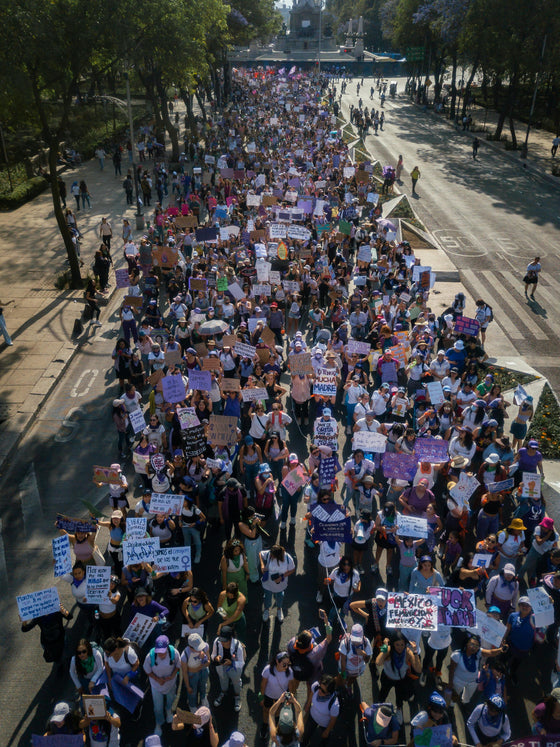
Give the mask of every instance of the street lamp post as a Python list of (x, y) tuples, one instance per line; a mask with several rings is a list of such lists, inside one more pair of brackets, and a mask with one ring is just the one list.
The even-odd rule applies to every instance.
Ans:
[(138, 176), (134, 161), (134, 130), (131, 100), (129, 76), (129, 71), (128, 66), (125, 74), (126, 80), (127, 107), (129, 123), (130, 136), (133, 174), (135, 188), (136, 206), (136, 211), (135, 215), (136, 221), (136, 230), (142, 230), (145, 224), (143, 212), (139, 194)]
[(316, 0), (319, 11), (319, 27), (318, 50), (318, 73), (321, 74), (321, 59), (322, 37), (322, 8), (323, 0)]

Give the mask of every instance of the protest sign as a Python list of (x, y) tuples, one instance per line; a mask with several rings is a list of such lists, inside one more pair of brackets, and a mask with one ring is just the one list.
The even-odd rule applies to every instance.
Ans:
[(346, 349), (349, 354), (355, 353), (359, 355), (365, 356), (369, 355), (371, 350), (371, 346), (369, 343), (355, 340), (349, 338)]
[(298, 293), (300, 289), (299, 281), (282, 280), (282, 285), (285, 291), (289, 293)]
[(326, 487), (331, 488), (335, 482), (337, 473), (340, 471), (341, 467), (336, 456), (327, 457), (323, 456), (320, 461), (319, 466), (319, 487), (321, 488)]
[(109, 467), (105, 467), (94, 465), (93, 468), (93, 480), (95, 483), (110, 484), (119, 484), (121, 481), (120, 470)]
[(455, 319), (454, 328), (455, 334), (462, 334), (476, 336), (478, 333), (480, 327), (479, 322), (475, 319), (470, 318), (463, 316), (457, 316)]
[(409, 516), (401, 514), (397, 514), (397, 535), (403, 537), (424, 538), (428, 538), (428, 530), (427, 519), (418, 517)]
[(514, 478), (512, 477), (505, 480), (491, 483), (487, 484), (488, 491), (491, 493), (501, 492), (507, 490), (509, 490), (514, 487)]
[(104, 695), (96, 695), (82, 694), (83, 711), (86, 716), (91, 719), (104, 719), (107, 713), (106, 708), (106, 701)]
[(83, 732), (75, 735), (69, 734), (55, 734), (43, 736), (40, 735), (32, 734), (32, 747), (84, 747), (84, 739)]
[(527, 594), (530, 600), (533, 611), (535, 623), (536, 627), (545, 628), (554, 623), (554, 602), (543, 587), (539, 586), (534, 588), (527, 589)]
[(186, 391), (184, 382), (181, 374), (169, 375), (163, 377), (161, 381), (163, 390), (163, 396), (166, 402), (171, 403), (181, 402), (186, 399)]
[(145, 562), (149, 563), (153, 562), (155, 552), (160, 546), (160, 542), (159, 537), (151, 537), (149, 538), (125, 540), (122, 542), (123, 556), (123, 565), (127, 566), (134, 563), (140, 563)]
[(518, 384), (514, 392), (514, 404), (519, 405), (526, 399), (528, 395), (526, 391), (521, 384)]
[(191, 369), (188, 374), (188, 379), (189, 387), (193, 390), (206, 391), (210, 391), (212, 383), (212, 379), (210, 371), (206, 370), (199, 370)]
[(381, 377), (383, 383), (398, 383), (397, 364), (393, 361), (388, 362), (382, 362), (381, 367)]
[(127, 516), (126, 521), (126, 539), (140, 539), (145, 538), (147, 531), (147, 517), (137, 517)]
[(414, 747), (452, 747), (452, 728), (451, 724), (443, 724), (427, 727), (413, 729), (413, 737)]
[(472, 627), (476, 626), (476, 602), (474, 590), (443, 587), (429, 587), (428, 592), (438, 604), (438, 624), (450, 627)]
[(537, 473), (525, 472), (522, 473), (521, 492), (521, 497), (528, 498), (538, 498), (541, 494), (541, 475)]
[(435, 463), (448, 461), (448, 442), (443, 439), (431, 438), (417, 438), (415, 442), (414, 452), (417, 459), (420, 461)]
[(473, 567), (477, 568), (479, 567), (488, 568), (492, 561), (492, 557), (493, 557), (491, 553), (476, 553), (473, 557), (472, 563)]
[(266, 400), (268, 397), (268, 393), (266, 389), (262, 388), (255, 387), (253, 388), (247, 388), (242, 390), (242, 398), (244, 402), (251, 401)]
[(60, 514), (58, 514), (55, 522), (56, 528), (64, 530), (71, 533), (80, 532), (88, 533), (97, 531), (97, 524), (90, 520), (85, 520), (77, 519)]
[(147, 474), (147, 470), (149, 462), (149, 455), (137, 453), (136, 451), (133, 451), (132, 458), (134, 470), (137, 474)]
[(240, 379), (230, 378), (225, 377), (221, 380), (220, 387), (222, 392), (231, 392), (229, 391), (237, 392), (241, 390)]
[(210, 417), (208, 432), (208, 442), (214, 445), (219, 445), (234, 446), (237, 442), (237, 425), (238, 419), (234, 416), (225, 416), (212, 414)]
[(358, 249), (357, 258), (358, 261), (370, 263), (372, 259), (372, 250), (370, 245), (363, 245)]
[(150, 461), (151, 465), (156, 473), (161, 473), (165, 467), (166, 462), (163, 454), (157, 453), (150, 456)]
[(160, 548), (155, 554), (153, 565), (154, 570), (159, 573), (176, 573), (191, 570), (191, 551), (190, 546), (183, 546), (181, 547), (168, 547)]
[(337, 392), (337, 369), (318, 368), (316, 372), (316, 377), (313, 386), (313, 394), (329, 397), (335, 397)]
[(286, 238), (287, 232), (287, 228), (285, 224), (281, 223), (271, 223), (268, 228), (269, 234), (270, 239), (282, 239)]
[(387, 600), (387, 609), (386, 628), (405, 628), (426, 631), (433, 631), (438, 629), (438, 606), (429, 595), (397, 593), (390, 593)]
[(116, 269), (115, 272), (116, 288), (119, 289), (125, 288), (129, 286), (129, 278), (128, 269), (124, 268), (125, 269)]
[(107, 566), (87, 565), (86, 570), (86, 598), (88, 604), (99, 604), (107, 600), (110, 589), (111, 566)]
[(502, 641), (507, 627), (499, 620), (494, 619), (481, 610), (477, 608), (476, 617), (476, 626), (467, 628), (469, 632), (481, 637), (483, 646), (496, 648), (500, 647)]
[(289, 361), (290, 373), (293, 375), (304, 375), (313, 374), (314, 370), (311, 361), (311, 353), (294, 353), (289, 355)]
[(307, 476), (302, 466), (300, 465), (290, 471), (282, 481), (282, 485), (291, 496), (292, 496), (306, 484), (307, 480)]
[(178, 408), (177, 413), (178, 418), (182, 430), (200, 425), (199, 417), (194, 412), (190, 411), (190, 408)]
[(135, 643), (141, 648), (146, 643), (158, 622), (151, 617), (138, 613), (133, 618), (126, 630), (123, 637)]
[(164, 354), (165, 363), (167, 366), (176, 365), (180, 365), (182, 362), (182, 356), (180, 348), (175, 348), (177, 349), (167, 350)]
[(271, 263), (263, 260), (257, 261), (255, 266), (257, 274), (257, 279), (259, 283), (268, 283), (271, 266)]
[(205, 292), (207, 288), (207, 282), (205, 278), (189, 277), (189, 286), (190, 290), (197, 291), (201, 291)]
[(236, 342), (234, 349), (234, 353), (242, 357), (252, 359), (256, 356), (256, 347), (239, 342)]
[(251, 288), (251, 295), (253, 298), (257, 298), (261, 296), (269, 296), (271, 292), (271, 285), (264, 283), (254, 283)]
[(464, 471), (459, 474), (459, 480), (450, 491), (451, 497), (455, 499), (458, 506), (468, 506), (469, 499), (474, 492), (480, 485), (478, 479), (473, 475), (469, 475)]
[(408, 400), (397, 396), (394, 401), (392, 408), (392, 416), (393, 418), (397, 417), (404, 418), (408, 409), (409, 405)]
[(201, 425), (193, 427), (189, 427), (184, 430), (184, 453), (187, 458), (201, 455), (205, 452), (207, 444), (204, 425)]
[(430, 401), (433, 405), (438, 405), (444, 402), (445, 399), (442, 385), (440, 381), (435, 381), (433, 382), (428, 382), (426, 386), (427, 388)]
[(136, 434), (142, 431), (146, 426), (145, 418), (143, 413), (141, 409), (137, 408), (128, 414), (129, 420), (134, 433)]
[(385, 452), (382, 458), (382, 463), (383, 473), (386, 478), (400, 479), (401, 480), (412, 481), (416, 473), (418, 466), (417, 458), (412, 454)]
[(245, 297), (245, 294), (241, 286), (236, 282), (228, 285), (228, 293), (232, 295), (235, 300), (238, 301)]
[(125, 295), (123, 299), (122, 306), (126, 306), (138, 309), (141, 309), (143, 301), (141, 296)]
[(313, 540), (319, 541), (344, 542), (350, 542), (352, 537), (351, 518), (346, 516), (345, 509), (334, 502), (326, 504), (315, 504), (311, 510)]
[(179, 722), (189, 725), (200, 725), (202, 722), (201, 716), (197, 716), (196, 713), (190, 712), (177, 707), (176, 710), (176, 714)]
[(166, 246), (162, 247), (152, 247), (152, 264), (156, 267), (162, 267), (166, 268), (173, 267), (178, 264), (178, 248), (175, 246)]
[(371, 431), (356, 431), (353, 435), (352, 445), (354, 449), (362, 449), (367, 452), (384, 453), (386, 449), (387, 438), (385, 435)]
[(165, 493), (157, 493), (153, 492), (150, 503), (150, 513), (155, 514), (180, 514), (183, 504), (183, 497), (181, 494)]
[(46, 589), (18, 596), (16, 598), (19, 614), (22, 621), (26, 621), (56, 612), (60, 612), (60, 601), (57, 588), (51, 587)]
[(314, 423), (314, 440), (317, 445), (327, 446), (336, 451), (338, 447), (337, 439), (338, 429), (338, 423), (334, 420), (323, 420), (323, 418), (317, 418)]
[(71, 572), (72, 568), (72, 563), (69, 538), (67, 534), (57, 537), (52, 540), (52, 549), (54, 561), (54, 576), (59, 577)]
[(288, 227), (287, 232), (287, 236), (295, 240), (309, 241), (311, 237), (311, 231), (305, 227), (295, 224), (293, 224)]

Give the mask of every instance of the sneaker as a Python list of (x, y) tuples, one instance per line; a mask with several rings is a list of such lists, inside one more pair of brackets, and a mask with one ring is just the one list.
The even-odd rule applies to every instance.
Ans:
[(281, 530), (286, 528), (286, 526), (287, 526), (285, 521), (281, 521), (279, 527)]
[(266, 608), (263, 610), (262, 617), (263, 622), (267, 622), (269, 619), (269, 617), (270, 613), (268, 608)]
[(297, 522), (297, 521), (296, 517), (292, 517), (290, 520), (290, 526), (295, 526)]
[(420, 686), (423, 687), (426, 685), (427, 677), (427, 673), (424, 671), (422, 671), (421, 675), (420, 673), (419, 682)]
[(316, 595), (316, 601), (317, 603), (321, 603), (323, 600), (323, 595), (319, 590)]
[(373, 562), (371, 566), (371, 571), (373, 572), (377, 572), (379, 568), (379, 567), (377, 562)]
[(238, 712), (241, 710), (241, 697), (239, 696), (235, 696), (234, 703), (234, 709), (237, 713)]
[(217, 707), (221, 705), (223, 701), (225, 694), (223, 692), (219, 694), (219, 695), (214, 701), (214, 706)]
[(282, 609), (280, 607), (277, 611), (277, 619), (279, 623), (283, 622), (284, 618), (284, 614)]

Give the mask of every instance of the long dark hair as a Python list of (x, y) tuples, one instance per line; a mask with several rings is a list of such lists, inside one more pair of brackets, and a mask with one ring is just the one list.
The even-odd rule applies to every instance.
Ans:
[(93, 656), (93, 650), (91, 644), (87, 638), (83, 638), (78, 641), (76, 646), (75, 653), (75, 664), (76, 672), (80, 675), (85, 675), (86, 671), (83, 665), (83, 661), (80, 657), (78, 653), (78, 649), (83, 648), (87, 649), (87, 655), (88, 659)]

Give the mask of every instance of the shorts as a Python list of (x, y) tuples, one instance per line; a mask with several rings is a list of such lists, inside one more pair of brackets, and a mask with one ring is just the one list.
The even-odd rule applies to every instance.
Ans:
[(523, 423), (512, 422), (510, 428), (510, 432), (515, 438), (519, 440), (523, 440), (527, 433), (527, 424)]

